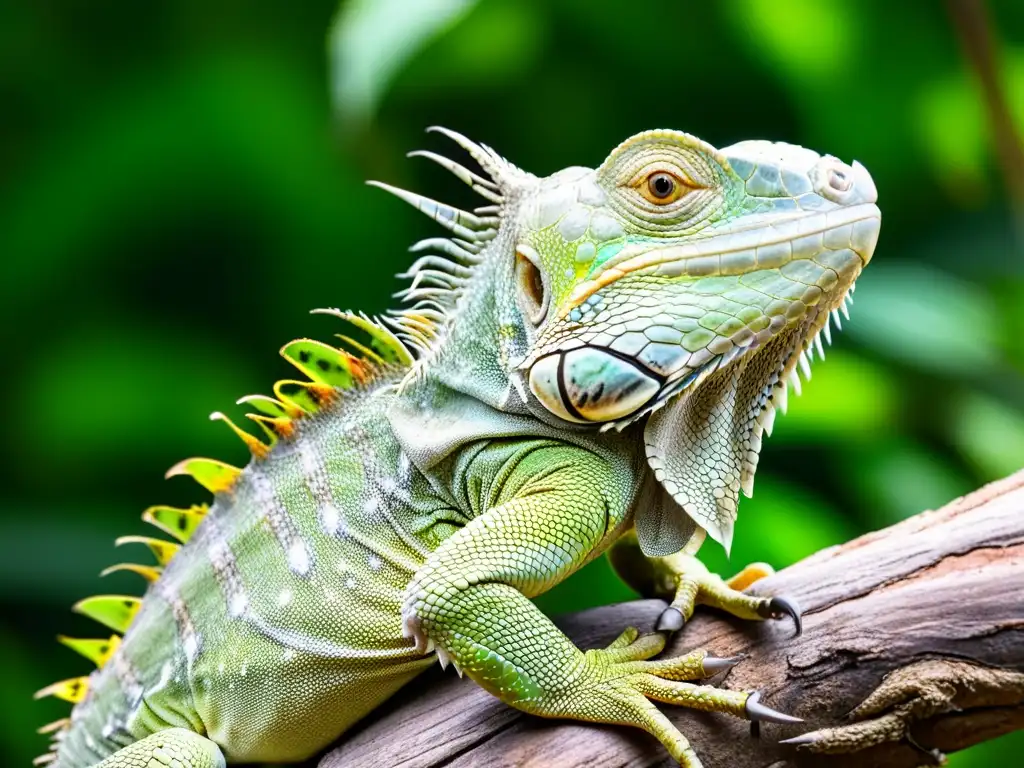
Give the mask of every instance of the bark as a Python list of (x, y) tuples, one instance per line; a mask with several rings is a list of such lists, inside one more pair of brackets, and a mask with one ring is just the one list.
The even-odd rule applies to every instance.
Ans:
[[(764, 725), (756, 738), (749, 723), (723, 715), (661, 707), (693, 743), (706, 768), (796, 768), (800, 766), (906, 768), (936, 763), (938, 753), (958, 750), (1024, 727), (1024, 475), (1023, 471), (939, 509), (923, 513), (887, 529), (823, 551), (756, 584), (752, 592), (793, 595), (804, 608), (804, 635), (794, 639), (789, 622), (746, 623), (702, 608), (665, 653), (704, 647), (717, 656), (747, 655), (741, 663), (712, 682), (728, 688), (762, 691), (767, 705), (807, 720), (800, 726)], [(320, 763), (321, 768), (392, 766), (637, 766), (670, 764), (661, 745), (646, 733), (623, 727), (546, 720), (525, 715), (497, 701), (470, 682), (436, 669), (418, 679), (368, 718)], [(589, 610), (558, 621), (583, 649), (607, 644), (628, 624), (649, 631), (665, 603), (653, 599)], [(817, 731), (816, 745), (799, 747), (778, 744), (779, 740)]]

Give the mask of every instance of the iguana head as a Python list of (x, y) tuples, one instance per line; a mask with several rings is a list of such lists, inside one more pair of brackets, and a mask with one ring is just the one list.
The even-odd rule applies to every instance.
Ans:
[(881, 224), (874, 183), (864, 167), (787, 144), (748, 140), (720, 151), (685, 133), (664, 130), (641, 133), (620, 144), (596, 170), (570, 169), (540, 182), (523, 206), (515, 256), (519, 300), (532, 335), (529, 354), (519, 367), (538, 403), (563, 420), (620, 428), (646, 417), (644, 436), (648, 461), (666, 490), (710, 535), (728, 545), (740, 489), (751, 493), (763, 426), (769, 423), (800, 358), (829, 323), (873, 253)]
[[(446, 165), (495, 202), (473, 216), (451, 209), (430, 211), (442, 224), (460, 223), (463, 247), (478, 255), (475, 275), (459, 298), (466, 311), (452, 311), (453, 332), (461, 321), (476, 323), (475, 334), (493, 336), (494, 355), (531, 410), (543, 418), (605, 430), (641, 426), (648, 461), (658, 480), (681, 509), (728, 548), (740, 489), (750, 494), (763, 430), (768, 429), (798, 364), (805, 367), (821, 332), (828, 337), (830, 317), (841, 307), (876, 246), (880, 223), (874, 183), (865, 168), (789, 144), (747, 140), (721, 150), (682, 132), (654, 129), (620, 143), (596, 170), (573, 166), (542, 179), (518, 170), (487, 149), (450, 133), (471, 152), (491, 178), (473, 177), (447, 160)], [(662, 554), (683, 544), (638, 517), (638, 534), (648, 553)], [(486, 292), (486, 317), (469, 309)]]

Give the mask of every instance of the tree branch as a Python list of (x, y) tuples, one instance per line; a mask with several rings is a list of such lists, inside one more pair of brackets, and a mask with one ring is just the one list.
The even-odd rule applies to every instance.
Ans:
[[(803, 726), (765, 725), (760, 738), (752, 737), (748, 722), (666, 706), (664, 710), (693, 743), (706, 768), (794, 768), (798, 766), (908, 768), (936, 761), (931, 751), (952, 752), (1024, 727), (1024, 475), (1023, 471), (937, 510), (923, 513), (890, 528), (823, 551), (755, 585), (754, 592), (794, 595), (805, 609), (805, 635), (793, 639), (789, 622), (745, 623), (701, 608), (667, 653), (704, 646), (718, 656), (746, 655), (746, 659), (714, 682), (729, 689), (762, 690), (768, 705), (806, 719)], [(532, 718), (502, 704), (470, 682), (436, 670), (425, 674), (374, 713), (321, 762), (320, 767), (530, 765), (574, 766), (668, 765), (666, 753), (652, 737), (633, 729)], [(584, 648), (606, 645), (628, 624), (649, 631), (664, 604), (654, 599), (589, 610), (560, 620), (560, 626)], [(816, 745), (797, 748), (778, 741), (817, 730)]]

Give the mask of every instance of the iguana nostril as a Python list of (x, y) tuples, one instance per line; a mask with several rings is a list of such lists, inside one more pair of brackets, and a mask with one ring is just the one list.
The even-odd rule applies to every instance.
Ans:
[(852, 187), (852, 181), (846, 173), (841, 170), (832, 169), (828, 176), (828, 182), (830, 187), (838, 192), (848, 192)]
[(869, 176), (856, 164), (851, 166), (832, 156), (824, 156), (810, 169), (809, 176), (814, 192), (831, 201), (847, 205), (859, 202), (873, 202), (875, 195), (874, 188)]

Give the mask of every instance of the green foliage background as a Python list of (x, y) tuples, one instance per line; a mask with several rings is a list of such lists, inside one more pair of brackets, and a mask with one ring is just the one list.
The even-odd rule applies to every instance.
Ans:
[[(100, 581), (96, 572), (116, 559), (112, 538), (144, 528), (136, 515), (151, 502), (190, 504), (201, 494), (185, 481), (163, 482), (162, 470), (188, 454), (244, 461), (243, 446), (204, 416), (289, 373), (273, 352), (293, 336), (330, 337), (335, 325), (306, 311), (327, 305), (383, 311), (414, 240), (438, 231), (408, 208), (361, 183), (371, 176), (464, 204), (471, 194), (429, 163), (402, 159), (414, 147), (455, 151), (422, 128), (441, 123), (488, 143), (528, 170), (544, 175), (568, 164), (595, 164), (626, 135), (651, 127), (680, 127), (720, 146), (748, 137), (786, 140), (865, 163), (877, 181), (885, 223), (875, 261), (859, 283), (852, 320), (767, 444), (754, 500), (743, 502), (732, 566), (760, 559), (782, 565), (955, 496), (1024, 466), (1024, 252), (1014, 230), (976, 77), (966, 66), (943, 3), (875, 0), (741, 0), (614, 3), (594, 0), (367, 0), (344, 5), (325, 47), (336, 9), (332, 0), (296, 3), (103, 0), (6, 4), (0, 12), (0, 336), (6, 351), (1, 388), (6, 412), (0, 474), (0, 697), (3, 764), (24, 766), (45, 744), (32, 730), (67, 711), (58, 701), (30, 702), (32, 690), (83, 671), (81, 660), (52, 643), (55, 633), (89, 634), (95, 628), (66, 610), (75, 599), (101, 591), (139, 590), (127, 575)], [(990, 2), (1000, 71), (1019, 134), (1024, 131), (1024, 2)], [(559, 612), (630, 597), (601, 561), (542, 599), (546, 609)], [(1020, 765), (1021, 734), (954, 756), (953, 766)], [(718, 568), (731, 568), (709, 545), (707, 558)]]

